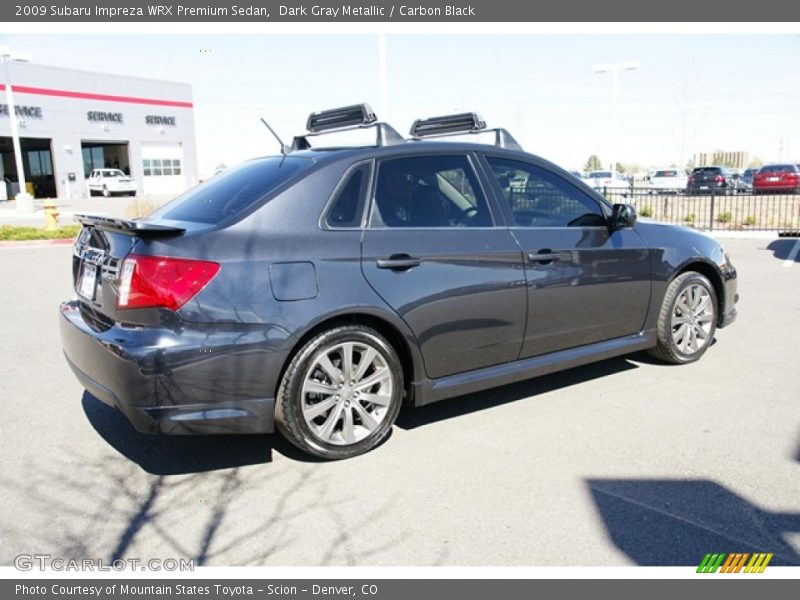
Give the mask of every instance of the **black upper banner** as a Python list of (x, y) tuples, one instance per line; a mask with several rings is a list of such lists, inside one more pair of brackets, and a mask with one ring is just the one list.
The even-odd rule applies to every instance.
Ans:
[(51, 1), (13, 0), (0, 4), (0, 20), (7, 22), (268, 22), (468, 22), (772, 22), (778, 14), (781, 22), (800, 21), (800, 3), (781, 0), (761, 0), (756, 4), (718, 0), (672, 0), (666, 5), (662, 2), (635, 0), (562, 0), (558, 2), (509, 0), (477, 0), (449, 3), (426, 0), (404, 3), (352, 3), (339, 1), (279, 2), (263, 0), (183, 0), (179, 2), (138, 0), (61, 0)]

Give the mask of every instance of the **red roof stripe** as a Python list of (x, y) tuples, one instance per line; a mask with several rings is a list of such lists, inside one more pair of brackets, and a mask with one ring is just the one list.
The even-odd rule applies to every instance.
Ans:
[[(15, 93), (32, 94), (59, 97), (127, 103), (174, 107), (181, 108), (193, 108), (193, 102), (177, 101), (125, 96), (91, 93), (43, 88), (15, 85), (11, 86)], [(5, 91), (5, 85), (0, 84), (0, 91)]]

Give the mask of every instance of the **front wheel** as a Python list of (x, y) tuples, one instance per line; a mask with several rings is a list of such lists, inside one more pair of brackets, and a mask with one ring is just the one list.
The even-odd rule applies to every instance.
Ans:
[(107, 198), (110, 196), (110, 192), (106, 186), (104, 186), (102, 190), (102, 195)]
[(343, 325), (320, 333), (305, 344), (292, 360), (286, 370), (278, 390), (275, 415), (278, 428), (291, 443), (312, 455), (332, 460), (352, 457), (371, 450), (387, 437), (400, 410), (403, 393), (403, 370), (396, 352), (389, 342), (373, 329), (358, 325)]
[(669, 286), (663, 300), (659, 315), (657, 330), (657, 346), (650, 350), (650, 354), (661, 360), (673, 364), (686, 364), (696, 361), (704, 354), (714, 337), (717, 319), (717, 299), (715, 291), (709, 280), (701, 274), (693, 271), (688, 271), (675, 278)]

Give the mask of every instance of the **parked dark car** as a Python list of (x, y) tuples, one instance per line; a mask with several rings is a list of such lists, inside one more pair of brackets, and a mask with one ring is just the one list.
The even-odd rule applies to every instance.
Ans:
[(775, 164), (765, 165), (760, 168), (754, 177), (753, 184), (753, 190), (755, 194), (782, 192), (787, 193), (796, 193), (800, 192), (800, 167), (794, 164), (785, 163), (787, 164)]
[(705, 166), (694, 168), (688, 179), (687, 190), (688, 194), (707, 194), (714, 193), (726, 195), (736, 192), (736, 183), (732, 173), (727, 168), (719, 166)]
[[(477, 115), (467, 114), (416, 121), (407, 140), (362, 105), (311, 115), (306, 136), (297, 137), (283, 155), (250, 160), (199, 185), (144, 219), (133, 221), (97, 216), (79, 216), (83, 228), (75, 244), (71, 270), (77, 297), (61, 305), (61, 333), (67, 361), (90, 394), (122, 411), (139, 431), (178, 434), (272, 432), (275, 424), (295, 446), (328, 460), (348, 457), (370, 450), (386, 438), (403, 403), (417, 406), (643, 349), (675, 365), (697, 361), (709, 347), (716, 331), (736, 317), (736, 271), (718, 241), (690, 229), (637, 221), (633, 206), (614, 204), (562, 168), (523, 151), (505, 129), (488, 130)], [(312, 148), (310, 142), (324, 132), (374, 128), (377, 142), (367, 147)], [(495, 144), (430, 141), (431, 136), (493, 134)]]

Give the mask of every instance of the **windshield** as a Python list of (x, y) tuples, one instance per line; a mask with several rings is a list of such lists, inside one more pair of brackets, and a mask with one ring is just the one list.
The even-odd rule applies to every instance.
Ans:
[(611, 172), (609, 171), (594, 171), (596, 172), (591, 172), (589, 175), (590, 178), (611, 178)]
[(103, 171), (102, 172), (102, 176), (105, 177), (123, 177), (126, 175), (120, 170), (105, 170)]
[(271, 192), (295, 176), (313, 166), (312, 159), (296, 157), (271, 157), (246, 162), (236, 167), (226, 170), (200, 185), (195, 186), (151, 215), (155, 218), (215, 224), (225, 218), (235, 215), (251, 207)]
[(660, 170), (662, 171), (657, 171), (654, 176), (655, 177), (677, 177), (679, 173), (675, 170)]

